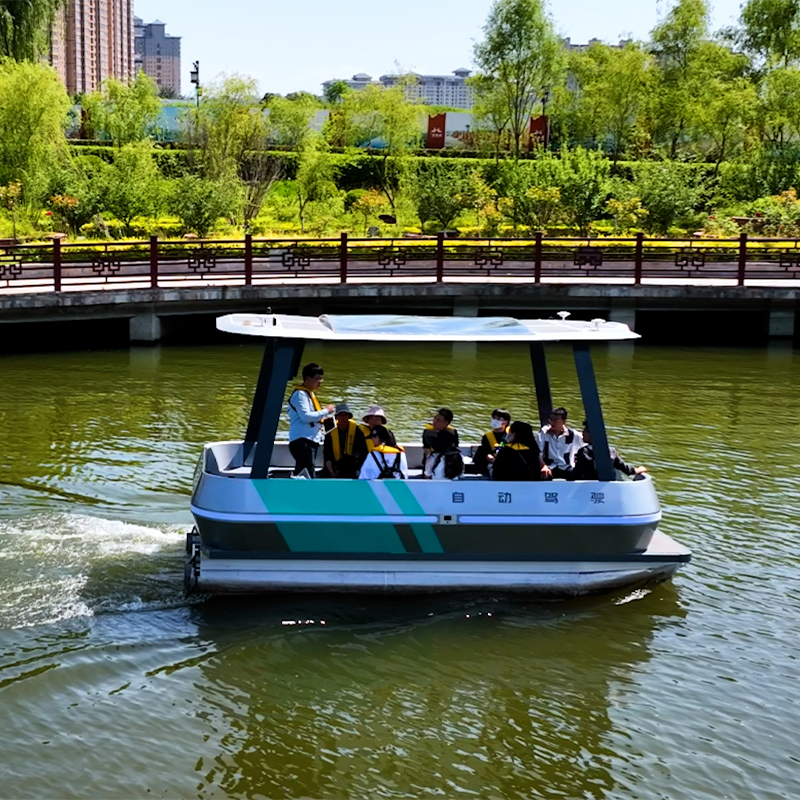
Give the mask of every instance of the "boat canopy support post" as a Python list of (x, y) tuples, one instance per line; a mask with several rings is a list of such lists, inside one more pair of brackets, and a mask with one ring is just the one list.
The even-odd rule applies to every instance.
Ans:
[(573, 344), (574, 359), (586, 417), (587, 425), (590, 433), (595, 463), (600, 481), (615, 481), (616, 475), (610, 453), (608, 442), (596, 380), (591, 357), (589, 344), (582, 342)]
[(547, 425), (552, 409), (552, 399), (545, 350), (543, 343), (535, 342), (530, 344), (530, 352), (540, 421), (542, 426)]
[(275, 437), (286, 390), (286, 384), (298, 371), (304, 348), (305, 340), (295, 339), (267, 339), (260, 372), (245, 436), (243, 460), (247, 459), (251, 451), (255, 448), (251, 473), (251, 478), (266, 478), (273, 451)]

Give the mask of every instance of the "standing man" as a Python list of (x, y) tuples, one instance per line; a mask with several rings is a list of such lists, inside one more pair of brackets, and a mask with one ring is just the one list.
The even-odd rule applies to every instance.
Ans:
[(287, 403), (287, 409), (290, 425), (290, 438), (289, 449), (296, 462), (294, 472), (296, 476), (305, 469), (310, 478), (315, 478), (315, 462), (319, 446), (324, 440), (324, 421), (334, 413), (334, 406), (330, 404), (323, 409), (315, 393), (323, 381), (324, 371), (317, 363), (309, 363), (302, 370), (303, 384), (295, 385)]
[(549, 424), (542, 427), (537, 437), (537, 442), (545, 467), (542, 472), (544, 478), (562, 478), (571, 479), (577, 452), (584, 444), (581, 434), (566, 425), (568, 414), (565, 408), (559, 407), (552, 411), (549, 418)]
[(355, 421), (347, 403), (341, 403), (336, 406), (334, 414), (336, 426), (326, 434), (323, 448), (326, 477), (353, 479), (358, 478), (358, 469), (366, 456), (367, 451), (363, 433)]

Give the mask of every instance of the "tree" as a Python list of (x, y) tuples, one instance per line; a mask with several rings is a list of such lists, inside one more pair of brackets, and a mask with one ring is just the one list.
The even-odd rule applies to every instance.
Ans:
[(281, 163), (268, 151), (274, 128), (270, 117), (256, 100), (256, 83), (254, 79), (235, 75), (225, 77), (220, 85), (212, 86), (200, 107), (191, 111), (184, 125), (183, 137), (199, 160), (195, 170), (201, 177), (217, 185), (221, 194), (221, 203), (233, 216), (239, 215), (245, 227), (249, 227), (262, 208), (265, 198), (282, 173)]
[(639, 46), (629, 42), (624, 48), (611, 47), (595, 42), (586, 51), (572, 54), (570, 58), (570, 73), (575, 85), (574, 91), (565, 87), (555, 93), (556, 114), (565, 117), (566, 126), (578, 142), (595, 144), (608, 138), (614, 164), (628, 145), (648, 87), (649, 74), (652, 70), (651, 58)]
[(401, 80), (392, 87), (369, 85), (362, 90), (347, 93), (329, 118), (325, 136), (331, 144), (346, 147), (358, 146), (367, 148), (367, 152), (373, 163), (373, 175), (395, 214), (397, 195), (406, 176), (407, 160), (410, 151), (420, 140), (422, 129), (423, 107), (408, 101), (405, 96), (405, 82)]
[(204, 176), (212, 180), (228, 179), (237, 176), (239, 167), (246, 153), (251, 149), (254, 137), (260, 137), (264, 129), (264, 112), (254, 100), (257, 84), (254, 79), (237, 75), (223, 77), (222, 83), (208, 88), (202, 104), (188, 113), (184, 123), (184, 139), (199, 154), (200, 162), (197, 167)]
[(485, 131), (490, 132), (494, 147), (495, 161), (499, 162), (504, 133), (508, 130), (511, 120), (511, 112), (502, 90), (500, 82), (490, 76), (478, 74), (467, 79), (473, 90), (475, 100), (473, 108), (473, 119), (478, 132)]
[(206, 238), (221, 217), (229, 211), (233, 201), (229, 193), (230, 187), (220, 186), (217, 182), (194, 175), (188, 175), (175, 181), (170, 204), (171, 209), (178, 215), (186, 229), (195, 233), (201, 238)]
[(0, 205), (11, 213), (13, 238), (16, 242), (17, 236), (17, 223), (16, 212), (22, 193), (22, 185), (17, 180), (6, 186), (0, 186)]
[(302, 145), (307, 138), (313, 133), (311, 126), (312, 119), (319, 108), (319, 102), (314, 96), (307, 93), (301, 93), (296, 99), (273, 97), (268, 105), (272, 140), (277, 144), (295, 149)]
[(82, 156), (74, 156), (62, 169), (54, 173), (48, 190), (50, 206), (59, 213), (69, 225), (75, 235), (79, 233), (81, 227), (100, 215), (105, 210), (112, 175), (117, 176), (112, 167), (97, 156)]
[[(545, 12), (542, 0), (495, 0), (484, 29), (485, 40), (475, 45), (475, 60), (481, 73), (492, 80), (486, 86), (498, 96), (508, 112), (509, 126), (513, 140), (515, 157), (519, 158), (522, 139), (537, 104), (545, 91), (554, 84), (560, 72), (562, 48), (551, 21)], [(476, 86), (480, 92), (482, 84)]]
[(743, 5), (740, 19), (742, 27), (737, 31), (732, 31), (733, 37), (753, 59), (761, 75), (778, 66), (788, 67), (800, 57), (800, 0), (749, 0)]
[(108, 184), (106, 195), (106, 209), (123, 223), (127, 235), (131, 235), (133, 219), (139, 216), (151, 216), (158, 208), (160, 196), (160, 177), (154, 160), (152, 143), (146, 141), (124, 145), (117, 153), (113, 164), (107, 173)]
[(687, 165), (676, 162), (665, 161), (639, 164), (635, 170), (635, 180), (631, 190), (635, 196), (641, 198), (641, 206), (648, 212), (643, 221), (648, 229), (660, 234), (667, 234), (670, 227), (682, 218), (691, 214), (699, 198), (699, 190), (695, 183)]
[(108, 137), (116, 147), (120, 147), (149, 138), (162, 108), (159, 98), (158, 87), (154, 80), (140, 71), (135, 80), (128, 85), (118, 80), (111, 78), (104, 80), (101, 90), (85, 96), (82, 105), (90, 125), (95, 130), (95, 136), (100, 133)]
[(721, 163), (737, 148), (743, 144), (747, 131), (756, 119), (759, 103), (756, 87), (746, 76), (748, 65), (747, 59), (743, 55), (733, 53), (724, 46), (711, 42), (705, 42), (700, 49), (698, 56), (698, 70), (702, 83), (702, 92), (695, 98), (692, 106), (696, 126), (702, 136), (704, 150), (711, 153), (715, 160), (715, 176)]
[(771, 71), (763, 81), (763, 105), (762, 128), (764, 138), (776, 149), (782, 149), (800, 134), (800, 70), (792, 68), (780, 68)]
[(599, 152), (576, 148), (572, 150), (562, 149), (560, 164), (553, 159), (550, 165), (554, 173), (548, 182), (559, 187), (562, 206), (567, 217), (578, 229), (582, 236), (588, 232), (591, 223), (599, 217), (604, 207), (608, 193), (608, 181), (610, 170), (610, 164)]
[(55, 71), (51, 68), (40, 64), (20, 63), (5, 59), (0, 61), (0, 173), (0, 186), (19, 181), (23, 190), (23, 202), (29, 205), (44, 199), (49, 174), (58, 164), (67, 161), (65, 130), (70, 104), (67, 94)]
[(307, 139), (299, 150), (298, 167), (295, 183), (298, 202), (298, 213), (301, 226), (301, 232), (305, 234), (305, 213), (309, 204), (327, 199), (336, 193), (336, 187), (333, 180), (334, 174), (334, 166), (330, 158), (330, 154), (324, 144), (316, 137)]
[(369, 190), (362, 193), (350, 206), (350, 211), (364, 217), (364, 234), (367, 235), (369, 220), (388, 204), (384, 195), (377, 191), (373, 190)]
[(45, 55), (49, 44), (51, 27), (60, 8), (65, 4), (64, 0), (0, 0), (0, 57), (6, 57), (19, 61), (37, 61)]
[(319, 106), (321, 101), (319, 97), (307, 91), (302, 90), (300, 91), (288, 93), (285, 97), (285, 99), (291, 102), (303, 102)]
[(340, 102), (344, 95), (352, 90), (345, 80), (336, 80), (331, 82), (325, 87), (324, 94), (324, 99), (327, 104), (332, 106)]
[(442, 229), (448, 229), (459, 215), (472, 205), (471, 187), (468, 175), (456, 165), (451, 165), (439, 159), (430, 159), (420, 160), (412, 185), (412, 195), (422, 226), (431, 221), (437, 222)]
[(650, 95), (651, 114), (655, 122), (654, 137), (667, 145), (670, 157), (676, 158), (680, 142), (691, 137), (694, 118), (695, 99), (702, 94), (702, 80), (698, 69), (699, 65), (698, 56), (703, 43), (707, 40), (709, 11), (705, 0), (680, 0), (652, 32), (652, 51), (660, 68)]

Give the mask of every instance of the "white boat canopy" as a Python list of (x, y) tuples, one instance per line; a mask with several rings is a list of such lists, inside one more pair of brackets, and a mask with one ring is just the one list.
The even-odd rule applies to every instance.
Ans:
[(326, 315), (315, 317), (275, 314), (231, 314), (217, 318), (217, 328), (224, 332), (272, 338), (345, 341), (416, 342), (552, 342), (563, 341), (588, 343), (639, 339), (639, 335), (631, 331), (626, 324), (596, 319), (589, 321), (567, 321), (568, 312), (560, 312), (561, 319), (520, 320), (509, 317), (433, 317), (405, 315)]
[(263, 337), (265, 348), (243, 447), (244, 460), (254, 448), (251, 476), (255, 479), (267, 479), (279, 418), (283, 407), (287, 382), (299, 372), (306, 341), (433, 342), (499, 342), (528, 344), (529, 348), (540, 421), (546, 425), (553, 406), (544, 345), (549, 342), (569, 342), (572, 347), (588, 427), (591, 432), (599, 478), (605, 482), (615, 479), (590, 352), (591, 344), (639, 339), (625, 324), (597, 319), (586, 321), (568, 321), (569, 312), (558, 313), (559, 319), (537, 320), (519, 320), (509, 317), (466, 318), (462, 317), (429, 317), (406, 315), (325, 315), (318, 317), (272, 314), (232, 314), (217, 318), (217, 328), (225, 332)]

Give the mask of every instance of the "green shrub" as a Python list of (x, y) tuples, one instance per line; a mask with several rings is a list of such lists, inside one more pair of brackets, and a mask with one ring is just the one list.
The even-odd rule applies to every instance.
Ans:
[(234, 201), (229, 188), (215, 181), (204, 179), (194, 175), (187, 175), (173, 183), (170, 208), (182, 221), (184, 229), (195, 233), (202, 238), (206, 238), (222, 216), (229, 212)]

